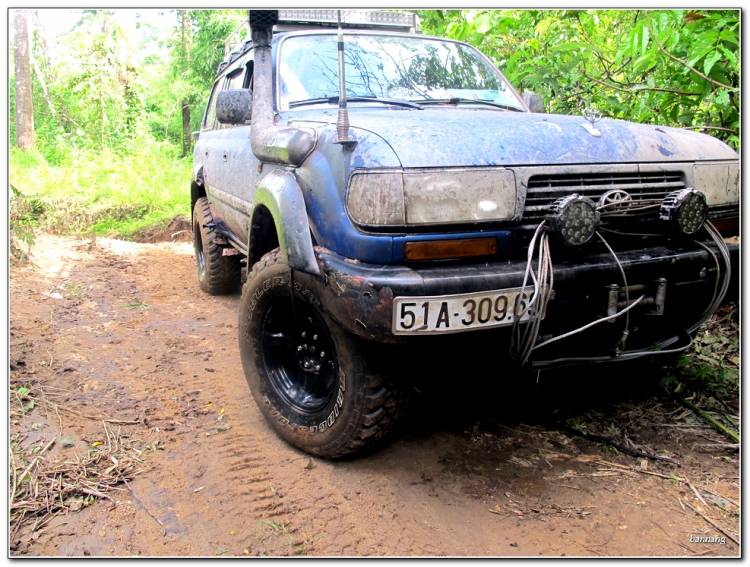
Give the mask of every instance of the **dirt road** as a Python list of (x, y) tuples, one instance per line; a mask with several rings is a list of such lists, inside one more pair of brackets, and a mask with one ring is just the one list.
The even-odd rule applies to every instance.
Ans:
[[(189, 555), (444, 556), (739, 555), (739, 546), (689, 508), (693, 507), (730, 534), (738, 533), (739, 469), (737, 454), (696, 446), (726, 441), (665, 395), (654, 377), (602, 375), (600, 370), (569, 370), (541, 375), (538, 383), (491, 366), (481, 347), (436, 350), (417, 372), (409, 416), (398, 438), (376, 453), (345, 461), (312, 460), (276, 437), (263, 420), (251, 396), (241, 368), (236, 339), (239, 296), (210, 297), (199, 292), (190, 243), (140, 244), (102, 239), (91, 241), (40, 235), (33, 251), (34, 266), (12, 269), (10, 285), (11, 395), (24, 385), (42, 390), (55, 405), (41, 405), (11, 415), (11, 436), (22, 450), (57, 439), (45, 458), (70, 461), (108, 446), (101, 418), (142, 451), (141, 459), (153, 468), (108, 494), (112, 499), (91, 498), (81, 510), (59, 515), (41, 534), (25, 520), (12, 527), (11, 552), (32, 555)], [(629, 435), (637, 447), (682, 464), (633, 457), (580, 437), (560, 424), (574, 424), (597, 435)], [(698, 537), (725, 537), (725, 543), (700, 543)]]

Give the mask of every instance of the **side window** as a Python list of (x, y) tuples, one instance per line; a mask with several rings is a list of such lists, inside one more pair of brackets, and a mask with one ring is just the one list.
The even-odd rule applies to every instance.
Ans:
[(242, 88), (244, 83), (245, 69), (243, 66), (227, 75), (228, 79), (228, 82), (224, 90), (234, 89), (238, 89)]
[(216, 105), (216, 99), (219, 91), (223, 89), (219, 88), (225, 81), (225, 77), (221, 77), (215, 84), (213, 89), (211, 95), (204, 120), (203, 127), (204, 130), (211, 130), (215, 128), (216, 118), (216, 113), (215, 109)]

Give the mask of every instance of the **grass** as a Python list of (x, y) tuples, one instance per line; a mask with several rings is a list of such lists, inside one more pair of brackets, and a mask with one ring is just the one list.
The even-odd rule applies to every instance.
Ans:
[(30, 214), (40, 228), (59, 234), (92, 233), (99, 236), (122, 237), (126, 238), (141, 228), (158, 223), (165, 223), (180, 214), (189, 215), (189, 186), (191, 159), (177, 159), (178, 150), (170, 144), (145, 140), (126, 153), (121, 152), (67, 149), (57, 164), (51, 164), (38, 152), (12, 148), (10, 155), (10, 181), (25, 197)]

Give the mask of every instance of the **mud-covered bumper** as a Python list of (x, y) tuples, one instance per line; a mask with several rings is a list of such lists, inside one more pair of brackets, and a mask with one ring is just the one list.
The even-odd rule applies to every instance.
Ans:
[[(522, 286), (526, 265), (525, 259), (466, 265), (416, 267), (365, 264), (343, 258), (320, 248), (316, 252), (325, 283), (319, 292), (329, 314), (346, 329), (364, 338), (381, 342), (398, 343), (411, 338), (392, 334), (393, 298), (401, 296), (415, 297), (449, 295), (515, 288)], [(712, 300), (716, 282), (715, 260), (707, 251), (692, 243), (679, 243), (616, 253), (628, 277), (628, 285), (649, 287), (662, 277), (667, 283), (663, 314), (655, 316), (653, 306), (631, 310), (634, 330), (630, 344), (645, 347), (695, 323)], [(555, 294), (540, 330), (540, 336), (566, 332), (606, 315), (609, 290), (613, 284), (622, 285), (622, 276), (610, 253), (581, 253), (559, 261), (553, 260)], [(607, 344), (620, 338), (623, 325), (604, 323), (594, 328), (595, 334), (581, 334), (577, 339), (602, 340)], [(727, 299), (738, 296), (739, 243), (728, 243), (732, 264), (732, 278)], [(569, 348), (570, 342), (565, 339), (563, 348)], [(714, 244), (710, 248), (720, 257)]]

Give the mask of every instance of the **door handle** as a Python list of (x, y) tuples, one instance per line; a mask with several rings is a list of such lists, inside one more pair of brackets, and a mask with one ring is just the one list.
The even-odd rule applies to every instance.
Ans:
[(228, 150), (224, 150), (223, 155), (223, 161), (227, 162)]

